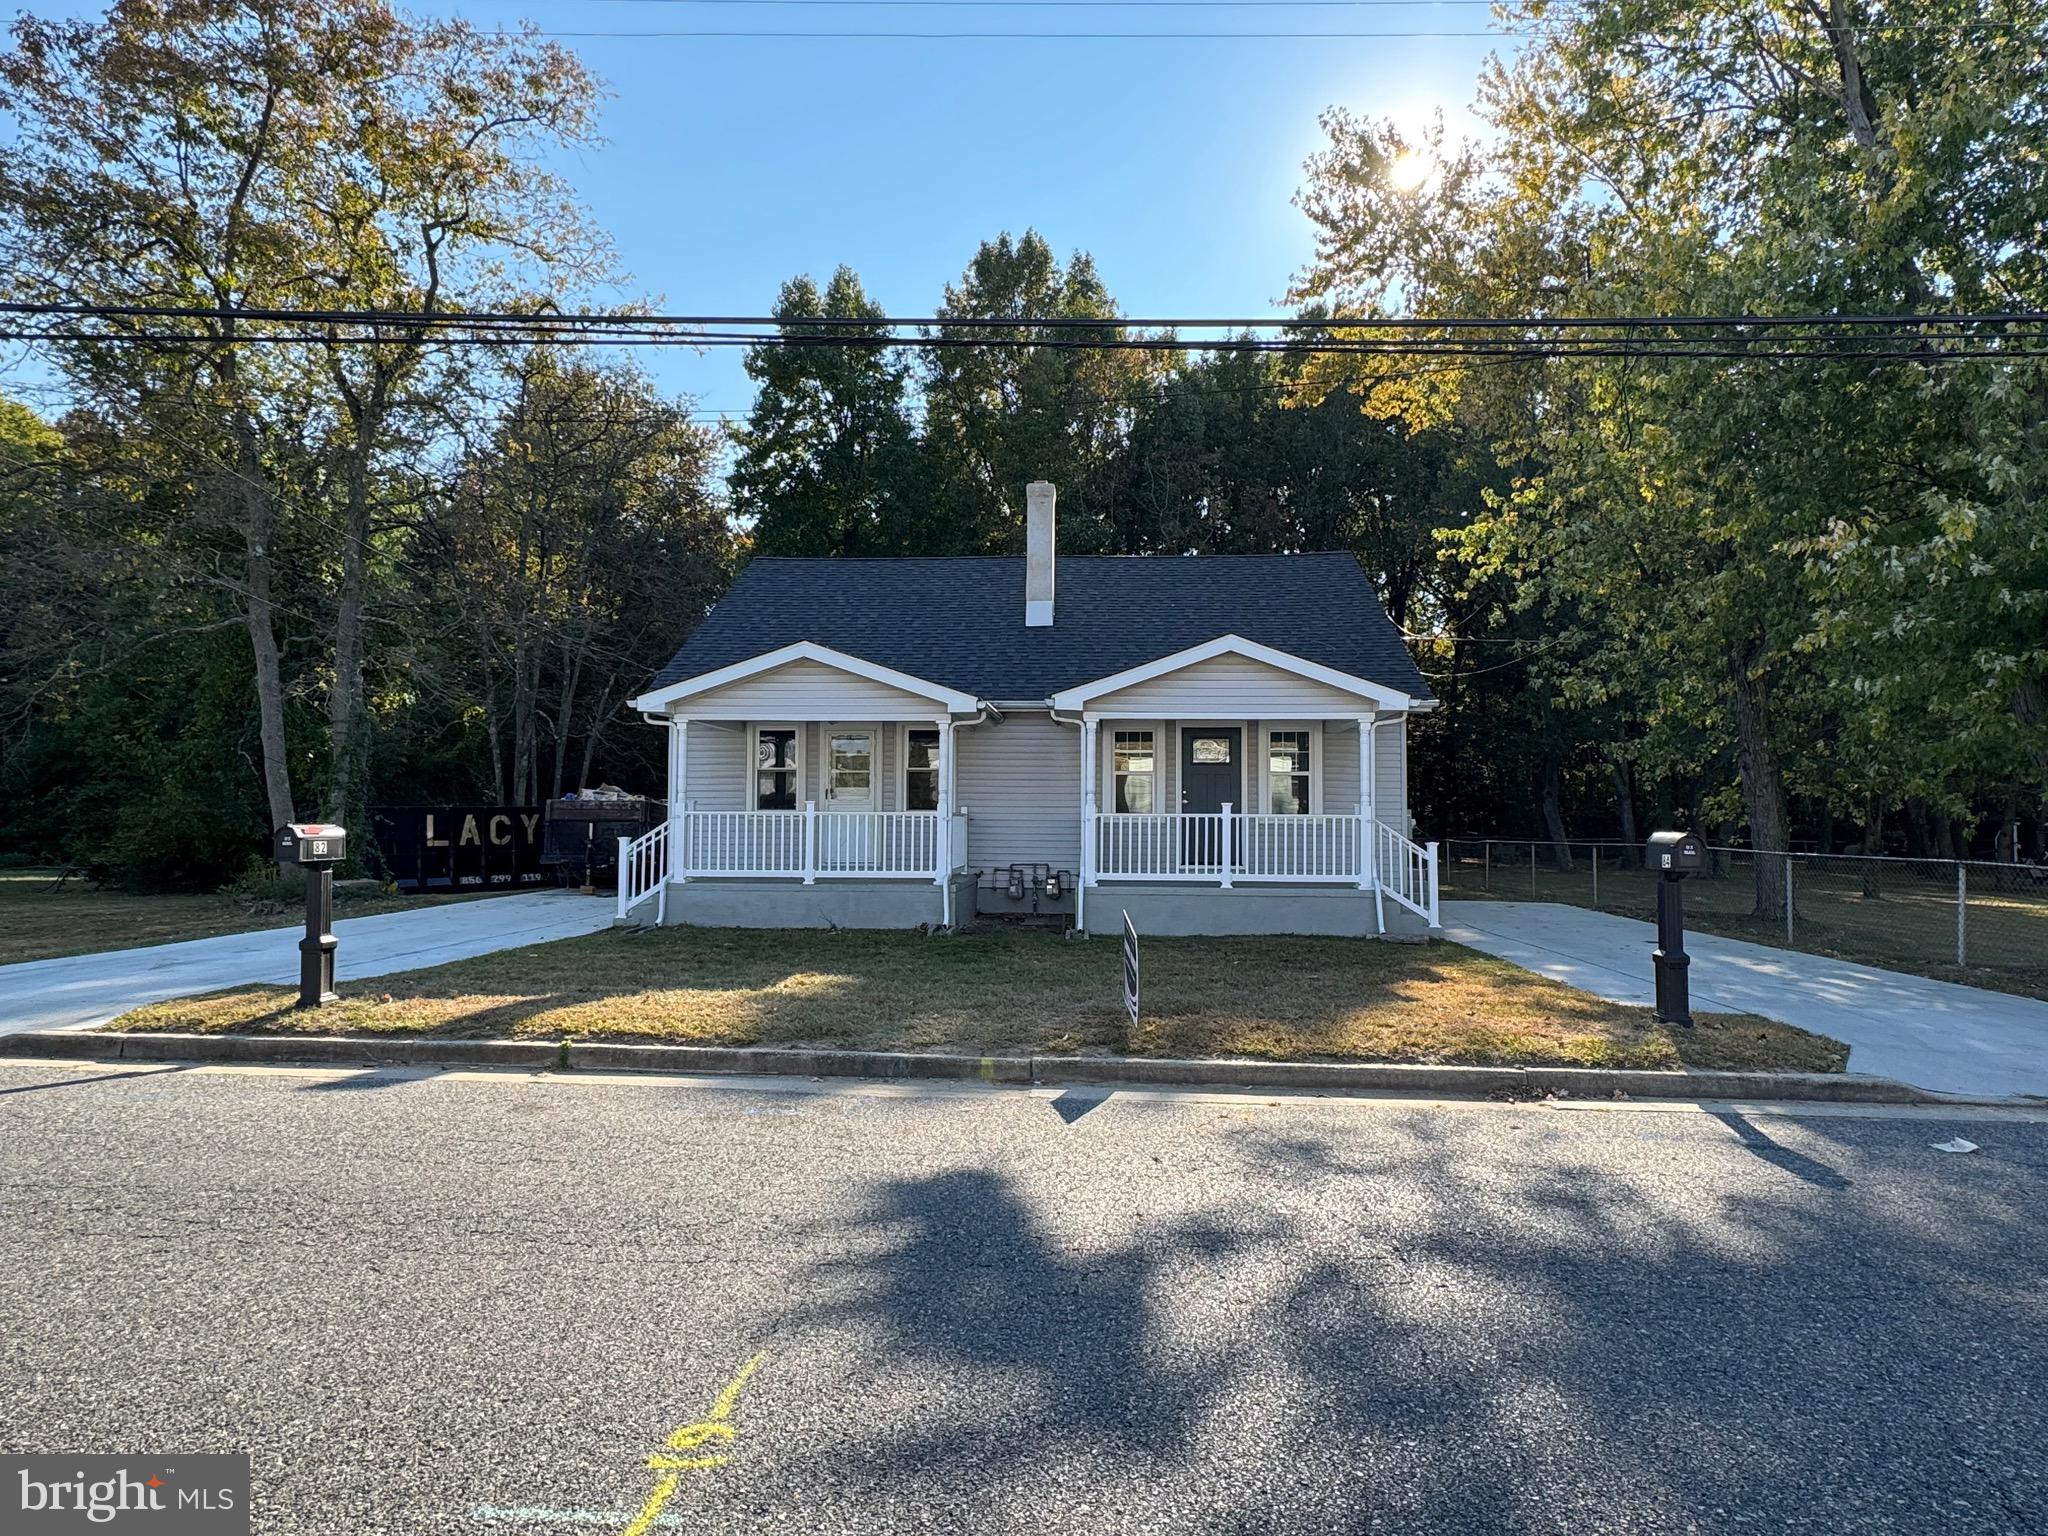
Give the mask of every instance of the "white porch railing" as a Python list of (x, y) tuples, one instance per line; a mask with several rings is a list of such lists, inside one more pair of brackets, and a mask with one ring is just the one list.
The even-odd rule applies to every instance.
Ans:
[(1436, 842), (1420, 846), (1383, 822), (1374, 822), (1374, 860), (1382, 893), (1424, 918), (1432, 929), (1439, 926), (1439, 863)]
[(1222, 813), (1113, 814), (1096, 817), (1094, 874), (1097, 879), (1194, 878), (1229, 884), (1239, 881), (1358, 883), (1366, 877), (1361, 861), (1363, 819), (1355, 815), (1276, 816)]
[(1091, 881), (1178, 879), (1213, 882), (1227, 888), (1239, 882), (1377, 884), (1382, 893), (1438, 926), (1438, 872), (1435, 845), (1418, 845), (1387, 824), (1374, 820), (1368, 836), (1366, 819), (1357, 815), (1257, 815), (1232, 812), (1097, 815), (1092, 832)]
[(962, 815), (954, 817), (954, 836), (941, 839), (938, 814), (932, 811), (820, 812), (808, 804), (802, 811), (686, 811), (675, 824), (681, 831), (673, 875), (677, 878), (734, 877), (815, 879), (821, 877), (937, 878), (943, 849), (949, 869), (958, 867), (956, 854), (964, 844)]
[[(934, 879), (963, 866), (967, 816), (954, 814), (948, 836), (942, 838), (936, 811), (823, 813), (808, 805), (801, 811), (690, 811), (636, 839), (620, 839), (617, 914), (622, 919), (645, 899), (662, 896), (667, 880), (699, 878), (844, 878), (848, 877)], [(946, 861), (943, 872), (938, 863), (943, 848)], [(678, 829), (673, 847), (670, 828)]]

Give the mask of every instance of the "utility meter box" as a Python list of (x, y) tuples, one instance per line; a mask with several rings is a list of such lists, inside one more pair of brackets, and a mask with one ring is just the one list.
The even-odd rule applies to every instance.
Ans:
[(345, 857), (346, 831), (339, 825), (311, 823), (307, 824), (289, 824), (278, 829), (274, 837), (275, 856), (280, 865), (321, 866), (342, 862)]
[(1700, 872), (1705, 868), (1704, 845), (1695, 834), (1673, 831), (1653, 832), (1648, 839), (1648, 856), (1651, 869), (1661, 874), (1679, 877)]

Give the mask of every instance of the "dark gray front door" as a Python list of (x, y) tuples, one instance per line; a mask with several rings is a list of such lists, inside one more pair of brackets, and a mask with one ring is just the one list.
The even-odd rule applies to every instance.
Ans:
[[(1226, 802), (1242, 810), (1242, 729), (1229, 727), (1184, 727), (1181, 740), (1181, 810), (1189, 815), (1215, 816)], [(1183, 858), (1190, 867), (1205, 869), (1221, 867), (1221, 827), (1219, 821), (1205, 820), (1185, 823)]]

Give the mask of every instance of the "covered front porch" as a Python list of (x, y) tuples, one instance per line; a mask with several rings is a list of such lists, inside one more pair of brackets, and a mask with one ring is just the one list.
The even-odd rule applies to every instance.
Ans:
[[(1378, 933), (1434, 929), (1438, 921), (1436, 849), (1407, 836), (1406, 728), (1413, 700), (1231, 636), (1072, 692), (1054, 702), (1080, 713), (1081, 924), (1105, 932), (1143, 911), (1159, 933), (1236, 932)], [(1230, 927), (1214, 926), (1225, 909)]]

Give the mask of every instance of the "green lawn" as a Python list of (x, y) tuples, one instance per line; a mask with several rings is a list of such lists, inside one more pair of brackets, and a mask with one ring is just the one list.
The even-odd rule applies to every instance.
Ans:
[[(1952, 872), (1942, 869), (1938, 878), (1903, 874), (1889, 865), (1866, 887), (1862, 867), (1847, 860), (1820, 867), (1795, 861), (1791, 948), (1964, 984), (2048, 999), (2048, 886), (1991, 891), (1979, 885), (1969, 892), (1966, 908), (1966, 968), (1955, 965), (1956, 906)], [(1600, 861), (1597, 894), (1586, 850), (1577, 848), (1570, 872), (1551, 867), (1546, 848), (1532, 875), (1525, 844), (1494, 848), (1490, 867), (1473, 856), (1445, 857), (1441, 878), (1445, 898), (1557, 901), (1650, 921), (1654, 919), (1656, 875), (1646, 870), (1619, 870), (1610, 852)], [(1784, 919), (1751, 916), (1755, 890), (1746, 863), (1719, 877), (1692, 878), (1684, 883), (1687, 928), (1776, 947), (1788, 947)]]
[[(0, 964), (300, 925), (304, 911), (296, 902), (228, 893), (133, 894), (114, 890), (95, 890), (87, 880), (75, 876), (60, 883), (57, 870), (0, 870)], [(344, 918), (480, 898), (484, 893), (393, 894), (375, 886), (346, 885), (337, 889), (336, 916)]]
[(1107, 941), (1070, 942), (1051, 932), (989, 928), (943, 939), (896, 933), (681, 929), (616, 931), (509, 951), (344, 988), (344, 1002), (319, 1011), (296, 1011), (291, 988), (251, 987), (139, 1009), (112, 1023), (110, 1029), (346, 1033), (604, 1040), (1001, 1054), (1021, 1052), (1251, 1057), (1265, 1059), (1841, 1070), (1847, 1050), (1837, 1042), (1752, 1016), (1705, 1016), (1693, 1030), (1664, 1029), (1644, 1010), (1612, 1004), (1459, 946), (1298, 937), (1152, 940), (1144, 944), (1144, 1020), (1128, 1040), (1119, 994), (1120, 947)]

